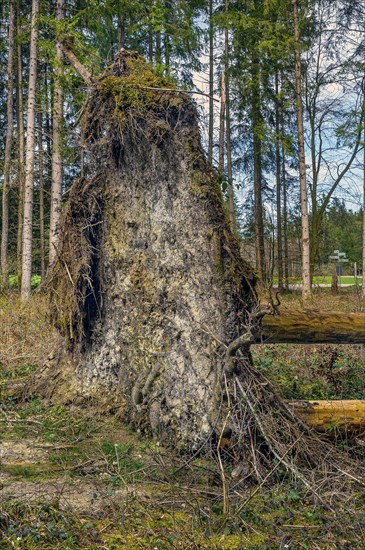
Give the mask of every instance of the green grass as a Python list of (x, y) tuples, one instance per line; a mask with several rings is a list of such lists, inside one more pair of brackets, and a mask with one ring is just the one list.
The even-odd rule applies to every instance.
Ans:
[[(332, 276), (313, 276), (313, 285), (324, 284), (332, 284)], [(338, 278), (338, 284), (348, 284), (355, 285), (355, 280), (354, 276), (342, 276)], [(299, 277), (289, 277), (289, 284), (302, 284), (302, 279)], [(278, 284), (278, 278), (274, 276), (273, 280), (273, 284)], [(362, 282), (362, 277), (358, 277), (359, 286)]]
[[(10, 275), (9, 276), (9, 287), (14, 290), (18, 289), (19, 285), (18, 280), (18, 276), (14, 274)], [(32, 275), (31, 280), (31, 287), (33, 291), (35, 289), (40, 285), (41, 281), (41, 276), (37, 275)]]

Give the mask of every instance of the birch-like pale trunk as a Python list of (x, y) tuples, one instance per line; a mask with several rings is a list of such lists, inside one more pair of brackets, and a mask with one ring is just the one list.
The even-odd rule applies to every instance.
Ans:
[[(62, 178), (63, 174), (62, 161), (62, 132), (63, 110), (63, 90), (62, 86), (63, 60), (63, 51), (61, 42), (59, 40), (56, 45), (56, 67), (54, 79), (54, 92), (53, 113), (52, 136), (53, 140), (52, 157), (52, 174), (51, 193), (50, 216), (49, 245), (49, 265), (51, 266), (57, 257), (56, 253), (59, 239), (59, 223), (61, 211), (62, 191)], [(65, 12), (65, 0), (57, 0), (56, 17), (56, 21), (63, 21)]]
[(18, 18), (17, 27), (17, 33), (19, 38), (17, 50), (17, 114), (18, 136), (18, 213), (17, 236), (17, 265), (18, 287), (21, 288), (22, 268), (22, 242), (23, 222), (24, 200), (24, 126), (23, 99), (22, 59), (22, 51), (20, 39), (21, 28), (19, 19)]
[(298, 140), (299, 167), (300, 183), (301, 224), (302, 230), (302, 278), (303, 282), (302, 289), (302, 296), (305, 301), (310, 296), (311, 292), (310, 261), (310, 248), (309, 227), (308, 204), (306, 180), (305, 154), (304, 143), (304, 133), (303, 114), (302, 95), (301, 72), (301, 59), (300, 46), (299, 25), (298, 0), (293, 0), (294, 28), (295, 60), (295, 79), (296, 105)]
[(37, 44), (38, 36), (37, 21), (39, 10), (39, 0), (32, 0), (31, 32), (30, 45), (29, 80), (28, 96), (27, 115), (27, 123), (25, 175), (24, 194), (23, 242), (22, 243), (22, 272), (21, 295), (22, 299), (26, 299), (30, 297), (31, 289), (32, 257), (32, 234), (33, 212), (34, 172), (35, 121), (36, 99), (37, 61)]
[(1, 265), (0, 288), (8, 288), (8, 249), (9, 227), (9, 189), (10, 177), (11, 155), (13, 136), (13, 125), (14, 121), (13, 108), (13, 88), (14, 66), (14, 34), (15, 28), (14, 5), (14, 1), (10, 0), (9, 7), (8, 55), (7, 72), (7, 128), (5, 146), (4, 171), (2, 201), (2, 225), (1, 248), (1, 258), (0, 256)]
[(214, 84), (214, 39), (213, 16), (213, 0), (209, 0), (209, 118), (208, 141), (208, 158), (211, 165), (213, 162), (213, 143), (214, 121), (214, 108), (213, 104)]
[(221, 84), (220, 107), (220, 119), (219, 142), (219, 158), (218, 169), (221, 176), (223, 175), (224, 169), (224, 146), (225, 124), (225, 105), (226, 101), (225, 96), (225, 75), (224, 70), (221, 75)]
[[(365, 119), (364, 121), (364, 125), (363, 134), (364, 138), (363, 161), (363, 251), (362, 272), (362, 295), (365, 299)], [(365, 84), (364, 86), (364, 99), (365, 97)], [(363, 103), (364, 104), (365, 102), (365, 98)]]

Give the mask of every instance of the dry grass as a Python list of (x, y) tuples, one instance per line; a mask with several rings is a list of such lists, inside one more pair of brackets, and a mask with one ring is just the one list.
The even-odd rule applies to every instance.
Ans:
[(48, 300), (47, 296), (39, 294), (35, 295), (27, 302), (22, 302), (17, 294), (13, 294), (9, 297), (0, 297), (0, 324), (1, 328), (0, 337), (0, 365), (6, 368), (10, 368), (20, 365), (28, 365), (37, 366), (43, 363), (48, 354), (54, 349), (57, 336), (56, 332), (51, 326), (48, 316)]

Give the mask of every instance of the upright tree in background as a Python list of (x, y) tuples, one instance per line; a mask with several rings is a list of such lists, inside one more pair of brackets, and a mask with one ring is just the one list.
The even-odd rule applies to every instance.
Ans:
[(281, 169), (280, 146), (280, 115), (279, 84), (279, 76), (277, 71), (275, 74), (275, 153), (276, 175), (276, 196), (277, 228), (276, 226), (277, 248), (278, 288), (280, 292), (283, 290), (283, 251), (282, 228), (282, 214), (281, 197), (282, 191), (281, 178), (282, 174)]
[(30, 47), (29, 70), (28, 102), (27, 111), (27, 132), (25, 152), (25, 173), (24, 196), (24, 208), (22, 250), (22, 270), (21, 293), (22, 298), (25, 299), (30, 296), (31, 288), (32, 260), (32, 230), (33, 214), (34, 168), (35, 142), (35, 122), (36, 100), (37, 62), (37, 46), (38, 34), (37, 21), (39, 10), (39, 0), (32, 0), (31, 28)]
[[(234, 200), (233, 177), (232, 160), (231, 137), (231, 115), (230, 111), (231, 107), (230, 102), (230, 81), (229, 58), (229, 41), (228, 18), (226, 21), (224, 33), (224, 54), (225, 76), (225, 108), (226, 114), (225, 118), (226, 132), (226, 146), (227, 168), (228, 192), (228, 200), (230, 224), (232, 231), (235, 227), (235, 213)], [(225, 8), (226, 16), (228, 16), (229, 4), (229, 0), (225, 0)]]
[(40, 274), (43, 282), (46, 274), (45, 251), (45, 212), (44, 189), (44, 166), (43, 157), (44, 159), (43, 150), (43, 118), (41, 110), (38, 114), (38, 173), (39, 195), (39, 241), (40, 263)]
[[(363, 243), (362, 266), (362, 278), (363, 276), (362, 283), (362, 294), (365, 298), (365, 118), (364, 116), (363, 133), (363, 141), (364, 139), (363, 148)], [(365, 99), (365, 78), (364, 80), (364, 90), (363, 88), (364, 97)]]
[(299, 167), (300, 187), (301, 222), (302, 230), (302, 291), (303, 299), (305, 300), (311, 295), (310, 253), (309, 227), (308, 204), (307, 196), (306, 175), (304, 136), (303, 110), (302, 101), (302, 86), (300, 33), (299, 28), (299, 19), (298, 0), (293, 0), (294, 28), (295, 60), (295, 81), (296, 103), (298, 142)]
[(19, 6), (18, 4), (17, 23), (17, 106), (17, 120), (18, 142), (18, 213), (17, 234), (16, 257), (16, 271), (18, 278), (18, 287), (21, 288), (22, 258), (22, 243), (23, 221), (24, 197), (24, 138), (25, 134), (24, 130), (23, 93), (22, 56), (21, 33), (21, 26), (20, 19)]
[(60, 25), (64, 18), (65, 14), (65, 0), (57, 0), (56, 13), (57, 34), (56, 53), (54, 77), (54, 92), (52, 130), (52, 174), (51, 197), (50, 225), (49, 234), (49, 266), (55, 261), (59, 237), (59, 233), (58, 229), (61, 211), (62, 189), (62, 142), (63, 102), (63, 89), (62, 85), (63, 63), (63, 53), (60, 35), (62, 36)]
[(209, 67), (209, 109), (208, 146), (208, 158), (211, 164), (213, 163), (213, 145), (214, 123), (214, 107), (213, 103), (214, 87), (214, 34), (213, 11), (213, 0), (209, 0)]
[(13, 136), (13, 90), (14, 68), (14, 46), (15, 24), (15, 17), (14, 0), (10, 0), (9, 5), (9, 20), (8, 43), (7, 85), (7, 128), (5, 146), (4, 171), (2, 202), (2, 225), (1, 248), (1, 267), (0, 288), (7, 288), (8, 284), (8, 251), (9, 229), (9, 191), (10, 177), (11, 155)]

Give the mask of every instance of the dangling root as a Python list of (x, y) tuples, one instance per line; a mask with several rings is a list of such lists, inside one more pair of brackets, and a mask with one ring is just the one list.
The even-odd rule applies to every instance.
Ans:
[[(354, 485), (364, 485), (359, 464), (335, 447), (330, 441), (318, 436), (298, 418), (291, 411), (281, 400), (268, 380), (251, 365), (249, 358), (238, 352), (235, 361), (235, 372), (229, 382), (231, 397), (230, 421), (232, 430), (232, 438), (235, 442), (234, 455), (250, 463), (250, 469), (246, 471), (243, 481), (250, 477), (255, 477), (261, 486), (276, 470), (279, 465), (284, 467), (286, 471), (296, 479), (325, 507), (335, 513), (335, 506), (331, 503), (336, 494), (339, 502), (353, 493)], [(278, 462), (273, 468), (273, 459)]]

